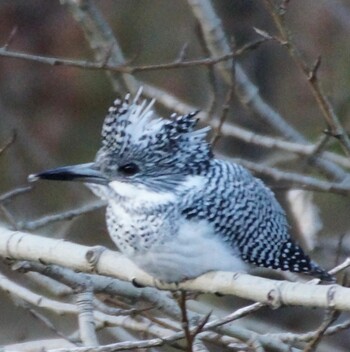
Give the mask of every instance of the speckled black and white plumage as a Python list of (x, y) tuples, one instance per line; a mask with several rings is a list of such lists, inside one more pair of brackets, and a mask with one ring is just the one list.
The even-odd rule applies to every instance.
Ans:
[[(97, 195), (108, 200), (106, 216), (109, 233), (117, 247), (143, 269), (159, 279), (170, 282), (176, 282), (197, 276), (211, 270), (246, 271), (247, 264), (313, 275), (324, 280), (332, 280), (331, 276), (312, 261), (291, 239), (285, 214), (270, 190), (241, 166), (214, 158), (210, 146), (206, 141), (207, 128), (195, 130), (197, 120), (194, 112), (183, 116), (171, 115), (169, 119), (162, 119), (156, 116), (152, 109), (153, 102), (148, 104), (140, 99), (139, 94), (132, 102), (128, 96), (122, 100), (117, 99), (106, 117), (102, 131), (102, 147), (98, 152), (94, 163), (88, 166), (92, 171), (87, 172), (85, 179), (81, 168), (75, 173), (78, 179), (86, 182)], [(39, 178), (58, 179), (59, 169), (45, 173), (37, 174)], [(67, 167), (63, 173), (67, 177)]]

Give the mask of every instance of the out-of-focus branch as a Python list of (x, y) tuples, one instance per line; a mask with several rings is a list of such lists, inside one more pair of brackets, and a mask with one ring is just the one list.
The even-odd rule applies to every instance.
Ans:
[(60, 302), (43, 296), (35, 293), (28, 289), (8, 279), (7, 277), (0, 273), (0, 289), (8, 293), (12, 294), (36, 307), (48, 310), (54, 312), (58, 314), (76, 314), (77, 312), (76, 308), (72, 305), (67, 303)]
[[(287, 139), (298, 143), (307, 144), (306, 138), (289, 124), (287, 123), (285, 119), (272, 108), (259, 94), (259, 89), (250, 80), (240, 65), (236, 63), (235, 68), (235, 81), (237, 94), (242, 103), (247, 106), (265, 122)], [(225, 54), (231, 51), (225, 34), (223, 30), (220, 18), (216, 14), (214, 8), (209, 0), (187, 0), (192, 9), (198, 21), (207, 42), (207, 46), (214, 58), (215, 57)], [(329, 161), (315, 157), (312, 161), (316, 166), (330, 177), (339, 181), (350, 180), (349, 175), (340, 167)], [(226, 63), (219, 66), (222, 77), (226, 83), (230, 83), (231, 79), (231, 67), (227, 61)]]
[(310, 67), (303, 58), (300, 52), (293, 42), (290, 32), (285, 23), (285, 18), (286, 8), (281, 8), (275, 4), (273, 0), (263, 0), (271, 14), (279, 33), (281, 42), (283, 42), (283, 46), (287, 48), (291, 56), (297, 65), (306, 77), (312, 92), (325, 119), (328, 128), (327, 132), (331, 135), (339, 140), (342, 145), (344, 150), (349, 157), (350, 155), (350, 139), (340, 122), (340, 121), (334, 110), (334, 109), (326, 95), (324, 93), (317, 75), (321, 60), (320, 56), (312, 67)]
[(11, 200), (16, 197), (23, 194), (24, 193), (26, 193), (32, 190), (33, 187), (29, 185), (28, 186), (18, 187), (12, 190), (0, 195), (0, 203), (4, 203), (5, 202)]
[[(82, 0), (78, 1), (70, 0), (62, 0), (62, 3), (66, 5), (75, 19), (81, 27), (97, 61), (103, 64), (111, 64), (112, 66), (125, 64), (126, 61), (120, 45), (115, 37), (111, 28), (102, 15), (98, 8), (92, 0)], [(134, 77), (127, 73), (121, 75), (106, 71), (108, 72), (112, 84), (117, 91), (128, 91), (135, 92), (138, 86)]]
[[(95, 63), (84, 61), (64, 60), (64, 59), (40, 57), (40, 56), (9, 52), (6, 48), (0, 49), (0, 54), (17, 56), (20, 58), (34, 60), (49, 64), (65, 64), (83, 68), (105, 69), (112, 70), (121, 70), (122, 73), (154, 69), (183, 67), (197, 65), (210, 65), (220, 63), (224, 60), (226, 61), (235, 55), (239, 55), (255, 45), (254, 43), (244, 46), (233, 54), (229, 46), (222, 42), (218, 41), (217, 45), (212, 47), (212, 51), (217, 55), (221, 54), (221, 57), (211, 59), (209, 58), (178, 62), (173, 62), (162, 65), (155, 65), (134, 67), (125, 65), (123, 57), (120, 56), (119, 49), (114, 53), (112, 49), (108, 54), (111, 56), (115, 55), (118, 64), (112, 64), (108, 61)], [(295, 152), (301, 155), (305, 155), (312, 156), (312, 146), (306, 142), (306, 140), (297, 135), (292, 133), (288, 124), (284, 126), (285, 120), (279, 115), (272, 111), (261, 98), (258, 94), (258, 90), (247, 77), (239, 65), (236, 65), (236, 83), (238, 88), (244, 92), (245, 102), (253, 105), (262, 116), (268, 120), (271, 125), (281, 127), (283, 131), (278, 131), (286, 137), (297, 142), (289, 145), (287, 145), (292, 142), (286, 142), (276, 140), (275, 146), (279, 148)], [(187, 105), (165, 92), (156, 88), (146, 84), (145, 86), (144, 93), (155, 98), (164, 105), (177, 111), (186, 112), (198, 108)], [(342, 169), (335, 165), (335, 162), (342, 166), (347, 166), (348, 162), (334, 153), (324, 152), (317, 160), (324, 164), (322, 168), (326, 167), (334, 176), (339, 175), (338, 179), (343, 179), (347, 175)], [(94, 30), (99, 31), (97, 36), (90, 39), (92, 47), (94, 42), (98, 38), (110, 35), (110, 29), (99, 13), (97, 20), (103, 24), (94, 24)], [(88, 16), (79, 19), (84, 22), (87, 27), (97, 19), (95, 19), (97, 8), (93, 7), (85, 6), (82, 11)], [(201, 18), (203, 9), (202, 6), (207, 1), (201, 1), (195, 5), (198, 16), (206, 26), (206, 19), (209, 21), (216, 14), (206, 5), (207, 17)], [(239, 136), (240, 132), (238, 127), (225, 124), (221, 130), (222, 134), (229, 135)], [(39, 223), (20, 224), (22, 229), (34, 229), (42, 225)], [(209, 116), (203, 112), (201, 115), (207, 122), (211, 122)], [(261, 145), (271, 144), (271, 140), (261, 139)], [(220, 32), (220, 26), (216, 28), (218, 36)], [(232, 74), (232, 70), (228, 70), (224, 74)], [(220, 40), (225, 41), (224, 35)], [(304, 149), (303, 144), (309, 145)], [(49, 221), (55, 221), (52, 217)], [(210, 31), (210, 26), (206, 31)], [(251, 141), (257, 141), (257, 138)]]
[[(303, 143), (299, 143), (287, 141), (281, 139), (276, 137), (271, 137), (266, 135), (262, 135), (249, 130), (232, 123), (225, 123), (224, 127), (221, 131), (222, 135), (234, 137), (243, 141), (260, 146), (272, 149), (276, 148), (285, 151), (299, 155), (310, 157), (316, 153), (317, 154), (318, 144)], [(328, 160), (338, 164), (343, 167), (350, 168), (350, 159), (331, 152), (325, 151), (321, 153), (322, 157)], [(213, 125), (215, 122), (213, 120)]]
[[(60, 315), (65, 314), (69, 314), (76, 315), (80, 313), (77, 306), (69, 303), (64, 303), (50, 299), (35, 293), (24, 287), (8, 279), (4, 275), (0, 274), (0, 289), (37, 307), (42, 308)], [(93, 313), (96, 320), (105, 324), (124, 327), (135, 331), (148, 332), (153, 335), (158, 336), (167, 336), (173, 334), (174, 330), (167, 329), (156, 325), (146, 318), (140, 317), (137, 319), (133, 319), (132, 317), (116, 316), (105, 314), (96, 310)]]
[(350, 257), (347, 258), (341, 263), (331, 270), (330, 269), (330, 274), (333, 275), (334, 275), (339, 272), (343, 270), (344, 270), (350, 266)]
[[(82, 206), (78, 208), (56, 214), (50, 215), (45, 216), (37, 220), (22, 222), (17, 222), (17, 227), (22, 230), (34, 230), (47, 225), (55, 222), (62, 221), (71, 220), (83, 214), (89, 213), (102, 208), (107, 205), (105, 201), (100, 201), (92, 204)], [(0, 200), (1, 203), (1, 197)]]
[[(157, 346), (161, 346), (184, 338), (184, 332), (178, 332), (165, 337), (152, 339), (148, 340), (142, 340), (134, 342), (121, 342), (103, 346), (95, 347), (94, 350), (96, 352), (109, 352), (130, 349), (148, 348)], [(239, 319), (256, 311), (260, 309), (263, 305), (260, 303), (254, 303), (254, 304), (241, 308), (237, 310), (231, 314), (223, 318), (212, 321), (208, 323), (203, 327), (202, 331), (206, 331), (235, 320)], [(48, 350), (48, 352), (89, 352), (91, 351), (89, 347), (80, 347), (76, 348), (72, 348), (66, 349), (67, 348)], [(195, 331), (195, 328), (190, 329)]]
[(15, 344), (2, 346), (2, 351), (5, 352), (29, 352), (42, 351), (44, 345), (46, 350), (49, 350), (61, 348), (73, 348), (75, 345), (64, 339), (41, 339), (41, 340), (18, 343)]
[[(128, 282), (124, 282), (110, 277), (105, 277), (94, 274), (77, 273), (69, 269), (55, 265), (44, 265), (40, 263), (26, 261), (17, 263), (12, 268), (21, 272), (34, 271), (42, 274), (66, 284), (71, 287), (82, 286), (86, 284), (86, 276), (91, 281), (95, 293), (102, 293), (114, 296), (119, 296), (136, 299), (138, 301), (146, 300), (157, 309), (174, 319), (179, 320), (181, 316), (178, 305), (169, 297), (168, 293), (160, 291), (150, 287), (138, 288)], [(243, 328), (235, 326), (221, 326), (219, 333), (210, 333), (202, 334), (206, 341), (210, 341), (225, 345), (226, 344), (232, 344), (234, 341), (225, 335), (233, 336), (241, 341), (248, 342), (252, 337), (259, 340), (264, 347), (285, 352), (290, 352), (289, 346), (285, 346), (277, 339), (265, 337)], [(97, 309), (104, 313), (111, 315), (123, 315), (127, 311), (120, 312), (120, 310), (116, 311), (110, 307), (102, 308), (99, 302), (96, 306), (96, 299), (94, 303)], [(191, 320), (197, 321), (204, 318), (189, 310), (188, 314)], [(142, 313), (142, 310), (134, 309), (135, 313), (139, 312)], [(217, 319), (213, 315), (211, 319)]]
[(350, 186), (346, 184), (324, 181), (311, 176), (309, 176), (292, 172), (283, 171), (276, 168), (253, 162), (246, 160), (233, 158), (229, 158), (222, 156), (224, 159), (229, 160), (236, 162), (250, 170), (254, 173), (260, 175), (267, 176), (272, 178), (276, 181), (283, 181), (287, 183), (287, 188), (297, 188), (304, 189), (321, 192), (329, 192), (341, 195), (348, 196), (350, 195)]
[(218, 140), (224, 133), (222, 132), (223, 126), (227, 118), (228, 113), (232, 99), (233, 99), (234, 91), (233, 82), (229, 87), (228, 91), (226, 95), (225, 101), (223, 105), (221, 115), (219, 119), (216, 127), (214, 130), (214, 135), (211, 142), (214, 149), (216, 143)]
[[(30, 54), (21, 52), (13, 51), (4, 48), (0, 48), (0, 56), (5, 57), (35, 62), (52, 66), (59, 66), (74, 67), (89, 70), (102, 70), (124, 74), (134, 74), (140, 72), (150, 71), (167, 70), (182, 68), (190, 68), (200, 66), (212, 66), (242, 55), (266, 41), (266, 39), (262, 38), (246, 44), (235, 51), (218, 57), (210, 58), (202, 58), (183, 60), (185, 59), (171, 61), (166, 63), (146, 65), (114, 64), (106, 62), (94, 62), (86, 60), (78, 60), (44, 56)], [(7, 147), (6, 143), (0, 150), (1, 154), (2, 149)]]
[(26, 261), (17, 263), (13, 266), (13, 270), (24, 272), (36, 272), (58, 281), (72, 288), (86, 285), (87, 281), (90, 281), (93, 286), (94, 293), (104, 293), (113, 296), (121, 296), (138, 300), (139, 301), (144, 299), (154, 306), (168, 315), (176, 319), (180, 318), (180, 311), (177, 304), (174, 303), (167, 293), (149, 287), (140, 288), (136, 288), (133, 284), (110, 277), (75, 272), (65, 267), (54, 265), (46, 265), (33, 261), (31, 262)]
[(30, 314), (38, 320), (43, 324), (50, 330), (56, 334), (57, 335), (61, 337), (65, 340), (71, 343), (75, 346), (77, 345), (76, 341), (75, 340), (71, 338), (66, 336), (65, 334), (60, 331), (57, 330), (52, 322), (46, 317), (37, 310), (33, 308), (28, 308), (26, 302), (24, 305), (24, 308), (28, 310)]
[[(280, 333), (266, 334), (261, 336), (268, 338), (278, 339), (281, 341), (288, 343), (303, 342), (307, 342), (311, 341), (316, 337), (319, 332), (318, 329), (317, 330), (299, 334), (287, 333)], [(346, 321), (329, 327), (326, 329), (323, 335), (326, 336), (331, 336), (341, 331), (346, 330), (350, 328), (350, 320), (346, 320)]]
[(15, 142), (16, 138), (16, 132), (14, 131), (12, 135), (5, 143), (5, 144), (0, 147), (0, 155), (4, 152)]
[(304, 349), (303, 352), (311, 352), (315, 351), (326, 331), (330, 326), (339, 316), (339, 312), (338, 312), (331, 309), (326, 311), (325, 316), (321, 324), (318, 329), (317, 329), (314, 337), (308, 344)]

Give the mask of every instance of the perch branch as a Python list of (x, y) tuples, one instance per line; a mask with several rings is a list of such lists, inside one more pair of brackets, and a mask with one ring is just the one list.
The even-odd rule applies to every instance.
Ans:
[[(159, 282), (144, 272), (124, 256), (118, 253), (106, 250), (99, 254), (99, 258), (92, 263), (91, 259), (94, 255), (94, 248), (84, 246), (63, 241), (41, 237), (18, 231), (12, 231), (2, 227), (0, 239), (0, 255), (5, 258), (32, 260), (61, 265), (77, 270), (88, 272), (94, 270), (100, 274), (115, 277), (121, 280), (136, 282), (144, 286), (156, 287), (163, 290), (184, 290), (198, 292), (217, 293), (235, 295), (247, 299), (264, 303), (276, 307), (283, 305), (294, 305), (320, 307), (326, 308), (330, 306), (338, 310), (350, 310), (350, 289), (336, 285), (325, 285), (319, 286), (315, 285), (272, 280), (243, 274), (224, 272), (210, 272), (195, 279), (176, 284), (168, 284)], [(251, 290), (251, 287), (259, 287), (259, 290)]]

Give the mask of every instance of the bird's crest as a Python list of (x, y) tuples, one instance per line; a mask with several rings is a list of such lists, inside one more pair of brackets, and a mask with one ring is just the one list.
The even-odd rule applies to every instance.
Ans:
[(130, 94), (127, 94), (124, 99), (116, 99), (110, 108), (102, 129), (102, 149), (116, 155), (124, 160), (135, 158), (141, 160), (143, 164), (148, 163), (161, 167), (166, 165), (167, 168), (171, 167), (175, 168), (181, 164), (186, 164), (190, 167), (202, 162), (207, 161), (211, 158), (211, 150), (209, 145), (205, 140), (207, 134), (210, 128), (203, 128), (195, 131), (194, 129), (199, 119), (194, 116), (199, 112), (197, 111), (184, 115), (172, 114), (169, 119), (160, 118), (154, 112), (153, 107), (155, 100), (150, 102), (140, 99), (142, 90), (140, 89), (133, 100), (130, 99)]

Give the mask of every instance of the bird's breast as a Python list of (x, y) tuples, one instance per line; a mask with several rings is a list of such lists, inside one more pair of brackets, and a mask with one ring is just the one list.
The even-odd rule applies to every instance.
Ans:
[(144, 207), (134, 206), (113, 200), (110, 201), (106, 211), (106, 220), (109, 233), (112, 239), (121, 252), (131, 257), (137, 253), (142, 253), (147, 251), (158, 243), (163, 241), (165, 237), (170, 236), (175, 233), (174, 225), (177, 223), (171, 219), (174, 215), (174, 211), (171, 211), (171, 206), (147, 207), (146, 203)]

